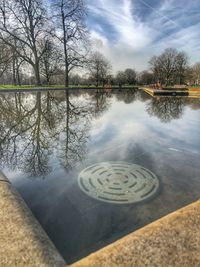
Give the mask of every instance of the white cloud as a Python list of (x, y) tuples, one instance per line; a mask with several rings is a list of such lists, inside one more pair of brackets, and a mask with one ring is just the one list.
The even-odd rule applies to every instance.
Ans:
[(135, 51), (139, 50), (150, 42), (150, 35), (151, 31), (150, 28), (145, 26), (144, 24), (137, 21), (135, 19), (132, 15), (131, 0), (124, 0), (120, 1), (117, 5), (115, 0), (97, 0), (95, 6), (89, 6), (90, 10), (98, 16), (103, 16), (108, 23), (112, 26), (113, 30), (117, 33), (119, 42), (115, 44), (116, 46), (119, 44), (123, 44), (131, 48)]
[[(199, 24), (195, 22), (196, 16), (186, 16), (187, 12), (193, 12), (196, 6), (186, 2), (186, 0), (182, 0), (182, 5), (178, 2), (174, 0), (165, 0), (160, 7), (155, 8), (149, 4), (144, 0), (139, 0), (144, 7), (149, 9), (149, 15), (146, 19), (139, 16), (135, 7), (136, 2), (129, 0), (124, 0), (120, 1), (114, 0), (96, 0), (94, 4), (88, 0), (89, 13), (98, 19), (91, 25), (89, 25), (91, 30), (91, 36), (95, 49), (100, 50), (112, 63), (114, 72), (127, 67), (135, 67), (138, 71), (147, 68), (150, 57), (161, 52), (168, 47), (174, 47), (188, 52), (191, 57), (191, 62), (197, 61), (197, 55), (199, 51), (199, 45), (200, 37)], [(190, 25), (185, 25), (185, 23), (190, 18)], [(194, 0), (193, 4), (199, 4)]]

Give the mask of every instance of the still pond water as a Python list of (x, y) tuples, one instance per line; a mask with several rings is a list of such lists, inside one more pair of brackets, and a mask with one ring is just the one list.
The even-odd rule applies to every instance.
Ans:
[[(92, 90), (67, 92), (63, 91), (16, 93), (0, 93), (0, 167), (18, 190), (59, 251), (69, 264), (141, 227), (167, 214), (200, 198), (200, 99), (184, 98), (152, 98), (143, 92), (130, 90), (109, 92), (98, 92)], [(159, 190), (150, 198), (139, 203), (111, 203), (91, 197), (82, 190), (78, 178), (81, 172), (92, 165), (103, 162), (104, 165), (110, 162), (120, 165), (124, 163), (138, 164), (155, 174), (159, 181)]]

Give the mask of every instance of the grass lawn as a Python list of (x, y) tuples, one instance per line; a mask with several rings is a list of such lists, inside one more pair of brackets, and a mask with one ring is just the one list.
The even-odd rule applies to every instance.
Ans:
[(28, 88), (32, 88), (35, 86), (29, 85), (16, 86), (14, 85), (0, 85), (0, 89), (19, 89)]

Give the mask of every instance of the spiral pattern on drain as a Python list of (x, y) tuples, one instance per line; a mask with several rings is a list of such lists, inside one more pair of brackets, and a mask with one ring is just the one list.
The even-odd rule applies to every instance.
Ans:
[(102, 201), (107, 202), (119, 204), (136, 203), (142, 201), (151, 197), (155, 194), (159, 187), (159, 181), (157, 177), (149, 170), (139, 165), (123, 162), (102, 162), (88, 167), (82, 171), (79, 175), (78, 180), (78, 184), (82, 191), (91, 197)]

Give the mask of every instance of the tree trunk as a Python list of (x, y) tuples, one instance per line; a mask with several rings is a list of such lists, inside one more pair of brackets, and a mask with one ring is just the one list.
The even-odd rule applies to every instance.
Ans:
[(37, 86), (41, 86), (40, 72), (39, 69), (39, 63), (36, 63), (34, 67), (35, 76), (36, 82), (36, 84)]
[(69, 77), (68, 66), (67, 62), (65, 62), (65, 87), (69, 87)]
[(16, 74), (16, 62), (14, 54), (13, 57), (13, 63), (12, 61), (13, 65), (12, 63), (13, 73), (13, 85), (17, 86), (15, 85), (17, 85)]
[(48, 74), (46, 78), (47, 82), (47, 85), (50, 86), (50, 78)]
[(17, 83), (20, 87), (21, 85), (21, 79), (20, 74), (18, 60), (17, 63), (17, 69), (16, 69)]
[(66, 17), (65, 19), (64, 9), (63, 11), (64, 7), (63, 1), (62, 0), (61, 9), (62, 22), (63, 34), (63, 41), (64, 51), (65, 67), (65, 87), (68, 87), (69, 85), (69, 68), (68, 59), (67, 42), (67, 36), (65, 22)]

